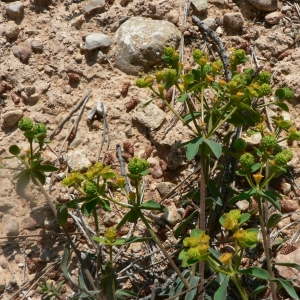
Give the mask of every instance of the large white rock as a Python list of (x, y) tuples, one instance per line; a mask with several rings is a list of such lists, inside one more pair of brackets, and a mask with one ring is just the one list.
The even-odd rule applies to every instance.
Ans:
[(109, 36), (101, 33), (92, 33), (86, 37), (86, 45), (85, 49), (88, 50), (92, 50), (105, 47), (109, 47), (112, 43), (112, 41)]
[(132, 17), (120, 26), (116, 33), (114, 41), (116, 46), (115, 49), (115, 60), (117, 68), (128, 74), (132, 74), (135, 75), (146, 70), (150, 67), (156, 64), (162, 60), (161, 57), (166, 46), (172, 46), (176, 48), (179, 43), (181, 35), (180, 31), (176, 27), (176, 26), (169, 22), (160, 20), (153, 20), (148, 18), (138, 17)]

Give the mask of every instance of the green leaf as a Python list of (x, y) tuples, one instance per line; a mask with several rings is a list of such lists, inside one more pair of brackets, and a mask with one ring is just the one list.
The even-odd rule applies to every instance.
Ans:
[(251, 216), (251, 214), (247, 213), (243, 213), (241, 216), (241, 218), (239, 224), (240, 225), (241, 225), (247, 221)]
[(178, 239), (180, 234), (181, 234), (181, 233), (186, 227), (198, 212), (196, 209), (190, 216), (181, 222), (174, 232), (174, 235), (176, 239)]
[(271, 215), (268, 221), (267, 222), (267, 228), (269, 229), (277, 225), (280, 220), (281, 220), (282, 216), (281, 214), (276, 213), (272, 215)]
[(13, 180), (20, 178), (27, 175), (28, 176), (30, 176), (30, 171), (29, 169), (25, 169), (19, 172), (20, 173), (15, 173), (13, 177)]
[(43, 160), (44, 159), (42, 159), (38, 159), (31, 162), (31, 167), (33, 168), (39, 165), (39, 163), (40, 165)]
[(43, 164), (45, 165), (39, 165), (37, 169), (44, 172), (53, 172), (58, 170), (58, 168), (54, 166), (47, 164)]
[(287, 280), (276, 278), (275, 278), (270, 281), (274, 281), (280, 283), (286, 291), (292, 298), (294, 300), (299, 300), (299, 298), (295, 290), (292, 286)]
[[(282, 197), (278, 194), (274, 192), (272, 192), (268, 190), (259, 190), (258, 193), (262, 196), (266, 198), (276, 209), (280, 211), (281, 210), (281, 206), (278, 200), (278, 198), (280, 198)], [(276, 196), (278, 195), (279, 197)]]
[(125, 290), (123, 290), (119, 289), (119, 290), (116, 291), (116, 295), (117, 297), (120, 296), (137, 297), (135, 298), (139, 297), (137, 296), (139, 295), (131, 291)]
[(147, 237), (143, 238), (135, 236), (132, 237), (128, 239), (126, 239), (126, 244), (129, 244), (139, 242), (145, 242), (153, 239), (151, 238), (153, 237)]
[[(194, 290), (189, 291), (186, 295), (185, 300), (193, 300), (195, 296), (197, 293), (197, 288), (192, 289)], [(190, 288), (196, 287), (197, 286), (200, 279), (201, 278), (197, 276), (193, 276), (190, 281)]]
[(168, 209), (164, 206), (160, 204), (159, 204), (153, 200), (150, 200), (146, 202), (141, 204), (139, 207), (140, 209), (155, 210), (161, 211), (168, 212)]
[(202, 143), (204, 138), (196, 137), (188, 143), (186, 151), (186, 156), (188, 160), (193, 160), (197, 153), (198, 153), (199, 147)]
[(285, 89), (281, 88), (278, 88), (275, 92), (275, 100), (280, 101), (285, 100), (285, 94), (286, 96)]
[(62, 257), (61, 264), (61, 269), (63, 273), (65, 278), (69, 281), (72, 282), (72, 280), (70, 278), (68, 270), (68, 266), (71, 258), (70, 246), (67, 244), (66, 243)]
[(98, 202), (98, 197), (95, 197), (95, 198), (89, 201), (84, 203), (81, 208), (82, 213), (87, 217), (89, 217), (95, 207), (97, 206)]
[(37, 180), (43, 185), (45, 184), (46, 180), (46, 175), (41, 172), (35, 169), (34, 169), (32, 170), (31, 171), (31, 178), (32, 182), (36, 185), (38, 185)]
[(58, 222), (61, 226), (65, 226), (67, 222), (68, 218), (68, 208), (65, 204), (61, 206), (60, 206), (57, 211), (57, 216)]
[(127, 221), (132, 223), (136, 223), (139, 218), (139, 215), (135, 208), (132, 208), (123, 218), (117, 226), (116, 229), (119, 230)]
[(194, 82), (194, 75), (192, 74), (186, 74), (185, 76), (184, 74), (183, 80), (185, 84), (189, 84), (193, 82)]
[(300, 265), (295, 263), (276, 263), (275, 261), (274, 265), (284, 266), (294, 268), (300, 271)]
[(220, 286), (214, 295), (214, 300), (226, 300), (227, 294), (227, 287), (229, 282), (230, 276), (226, 276), (223, 282), (219, 284), (221, 285)]
[(35, 132), (33, 131), (26, 131), (25, 133), (24, 131), (24, 136), (28, 139), (32, 140), (35, 136)]
[[(201, 90), (201, 88), (206, 84), (203, 82), (201, 83), (199, 83), (195, 85), (191, 88), (190, 87), (189, 92), (191, 92), (197, 90)], [(195, 75), (195, 74), (193, 71), (194, 75)]]
[(188, 93), (186, 93), (182, 94), (179, 98), (178, 96), (177, 101), (182, 102), (183, 102), (187, 99), (188, 95)]
[(233, 197), (229, 200), (229, 204), (233, 204), (237, 202), (238, 201), (248, 199), (250, 199), (252, 195), (253, 195), (257, 192), (256, 191), (251, 189), (251, 190), (244, 192), (240, 193), (237, 195)]
[(192, 114), (190, 113), (186, 115), (183, 119), (184, 119), (184, 125), (188, 124), (190, 122), (194, 119), (199, 119), (197, 118), (201, 117), (201, 112), (195, 112)]
[(265, 290), (267, 290), (265, 289), (269, 286), (264, 285), (266, 286), (260, 286), (255, 289), (252, 293), (251, 295), (253, 298), (257, 295)]
[(283, 102), (280, 102), (276, 101), (272, 103), (277, 106), (283, 110), (284, 111), (289, 112), (289, 109), (287, 105)]
[(262, 163), (258, 163), (254, 164), (251, 168), (251, 173), (252, 173), (258, 170), (259, 168), (260, 170), (261, 164)]
[(238, 270), (238, 273), (244, 275), (248, 275), (259, 278), (266, 280), (269, 280), (271, 278), (269, 273), (265, 270), (258, 267), (251, 267), (253, 268), (243, 269)]
[(216, 157), (217, 158), (219, 158), (221, 156), (222, 152), (222, 145), (212, 140), (207, 139), (203, 139), (203, 142), (209, 146), (209, 147)]
[(93, 236), (92, 239), (97, 242), (101, 244), (107, 244), (107, 239), (103, 237)]
[(9, 148), (9, 152), (14, 155), (16, 156), (20, 154), (19, 153), (21, 152), (21, 149), (16, 145), (11, 145)]

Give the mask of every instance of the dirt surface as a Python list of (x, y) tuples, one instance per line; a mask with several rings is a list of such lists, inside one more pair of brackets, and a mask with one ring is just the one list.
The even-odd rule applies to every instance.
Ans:
[[(186, 140), (191, 136), (180, 124), (172, 125), (172, 114), (166, 110), (163, 125), (153, 131), (139, 122), (141, 103), (150, 99), (152, 95), (148, 90), (137, 88), (134, 84), (136, 76), (125, 74), (115, 67), (115, 45), (113, 44), (102, 53), (84, 50), (85, 37), (94, 32), (107, 34), (113, 41), (117, 29), (128, 17), (141, 16), (158, 20), (168, 20), (173, 22), (183, 35), (182, 53), (186, 67), (193, 67), (192, 52), (196, 47), (206, 49), (211, 57), (219, 57), (216, 47), (210, 40), (206, 40), (190, 17), (195, 14), (202, 20), (209, 18), (216, 21), (213, 28), (230, 54), (230, 48), (244, 48), (249, 55), (249, 63), (254, 67), (250, 46), (255, 50), (260, 66), (274, 74), (272, 84), (277, 87), (290, 84), (295, 92), (295, 99), (289, 104), (290, 112), (287, 116), (299, 131), (300, 89), (298, 85), (300, 62), (299, 37), (298, 32), (300, 24), (298, 12), (294, 3), (278, 2), (278, 9), (269, 17), (270, 12), (259, 10), (245, 1), (209, 0), (207, 11), (200, 15), (192, 5), (185, 24), (185, 1), (108, 0), (100, 11), (84, 14), (84, 10), (89, 1), (52, 1), (32, 0), (23, 2), (25, 14), (15, 21), (7, 15), (6, 6), (12, 2), (0, 2), (0, 84), (3, 88), (0, 92), (1, 110), (0, 155), (7, 156), (10, 144), (17, 144), (25, 151), (29, 146), (15, 124), (8, 124), (3, 117), (7, 112), (15, 112), (22, 116), (30, 117), (36, 122), (44, 122), (50, 134), (82, 98), (91, 92), (75, 136), (71, 136), (62, 148), (64, 141), (68, 136), (79, 110), (75, 112), (60, 132), (56, 132), (50, 145), (45, 151), (45, 160), (50, 163), (56, 163), (60, 169), (60, 174), (66, 171), (66, 161), (69, 154), (76, 163), (104, 161), (120, 172), (119, 160), (116, 155), (116, 145), (133, 149), (127, 158), (133, 155), (147, 157), (153, 173), (146, 176), (146, 196), (159, 201), (173, 188), (193, 172), (193, 165), (187, 163), (182, 150), (173, 147), (177, 142)], [(59, 266), (59, 261), (65, 242), (43, 196), (35, 186), (31, 185), (21, 194), (16, 191), (11, 171), (0, 169), (0, 286), (3, 299), (40, 299), (41, 295), (35, 294), (36, 282), (48, 280), (59, 281), (63, 279)], [(299, 195), (300, 153), (296, 141), (292, 147), (295, 152), (293, 162), (295, 181), (288, 177), (279, 180), (276, 187), (282, 193), (287, 207), (285, 217), (278, 226), (283, 236), (291, 239), (298, 230)], [(59, 176), (49, 174), (45, 187), (55, 202), (65, 202), (70, 195), (76, 195), (76, 191), (61, 186)], [(123, 215), (115, 211), (107, 214), (99, 210), (101, 226), (115, 226)], [(135, 258), (155, 250), (154, 245), (134, 244), (128, 250), (128, 255)], [(108, 129), (102, 116), (88, 123), (88, 116), (99, 100), (105, 105)], [(28, 61), (14, 55), (13, 46), (32, 47), (34, 40), (37, 44)], [(167, 207), (178, 206), (179, 195), (187, 186), (177, 188), (164, 202)], [(240, 12), (244, 19), (242, 26), (235, 28), (223, 15)], [(122, 288), (136, 289), (132, 275), (123, 276)], [(89, 246), (80, 234), (73, 236), (80, 249), (88, 250)], [(144, 277), (144, 285), (139, 285), (145, 296), (149, 294), (149, 287), (154, 283)], [(161, 236), (167, 245), (176, 244), (176, 240), (167, 229), (168, 236)], [(64, 299), (71, 299), (74, 291), (70, 286), (64, 285)], [(70, 230), (79, 230), (76, 222), (70, 218)], [(132, 230), (135, 235), (143, 235), (143, 229), (138, 226)], [(75, 263), (70, 273), (76, 282), (77, 269)], [(189, 187), (198, 185), (195, 176), (188, 181)], [(6, 163), (13, 167), (19, 166), (16, 161), (11, 160)], [(158, 261), (163, 258), (158, 253), (154, 260)], [(162, 279), (169, 277), (160, 270)], [(156, 122), (156, 115), (151, 115), (151, 120)], [(57, 156), (65, 158), (57, 162)], [(155, 224), (162, 235), (159, 225)]]

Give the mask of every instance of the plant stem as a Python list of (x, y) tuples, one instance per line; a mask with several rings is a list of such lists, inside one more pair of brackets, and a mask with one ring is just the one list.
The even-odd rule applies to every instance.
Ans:
[(139, 215), (142, 220), (144, 223), (150, 235), (163, 253), (166, 258), (173, 269), (177, 274), (184, 284), (187, 290), (188, 289), (190, 288), (190, 286), (188, 282), (184, 277), (169, 254), (168, 253), (163, 245), (155, 233), (152, 229), (149, 223), (145, 217), (144, 217), (143, 213), (139, 210)]
[[(269, 248), (268, 246), (267, 235), (264, 218), (262, 205), (262, 201), (260, 195), (257, 195), (256, 197), (258, 205), (259, 214), (259, 218), (261, 227), (263, 240), (263, 244), (265, 252), (267, 264), (268, 273), (269, 273), (271, 278), (275, 277), (273, 275), (272, 266)], [(276, 294), (276, 286), (275, 282), (271, 281), (270, 282), (270, 287), (272, 296), (272, 300), (276, 300), (277, 299)]]
[(100, 235), (99, 225), (97, 211), (95, 206), (93, 209), (93, 214), (95, 226), (96, 236), (99, 237)]
[(234, 281), (236, 285), (243, 300), (248, 300), (248, 299), (247, 295), (246, 295), (244, 290), (239, 280), (238, 275), (239, 274), (235, 273), (234, 274), (232, 277), (232, 278)]

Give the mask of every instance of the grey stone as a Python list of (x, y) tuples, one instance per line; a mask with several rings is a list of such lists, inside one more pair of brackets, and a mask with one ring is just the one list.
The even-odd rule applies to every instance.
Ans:
[[(274, 265), (275, 269), (280, 277), (285, 279), (289, 279), (293, 280), (293, 285), (298, 289), (300, 288), (300, 284), (299, 280), (300, 276), (300, 271), (295, 268), (284, 266)], [(279, 253), (276, 257), (276, 263), (287, 263), (300, 264), (300, 248), (299, 248), (294, 251), (290, 253), (287, 255), (281, 254)]]
[(94, 50), (99, 48), (108, 47), (112, 44), (112, 41), (109, 36), (101, 33), (93, 33), (89, 35), (88, 35), (85, 40), (86, 41), (86, 45), (85, 49), (88, 50)]
[(156, 179), (163, 177), (163, 172), (160, 166), (158, 165), (157, 165), (153, 168), (152, 173), (152, 177)]
[(259, 9), (265, 11), (273, 11), (277, 9), (277, 0), (247, 0), (250, 4)]
[(232, 28), (236, 29), (241, 28), (244, 24), (244, 19), (241, 13), (237, 12), (233, 12), (231, 13), (227, 13), (225, 14), (223, 19), (225, 23), (226, 23)]
[(140, 17), (132, 17), (120, 26), (116, 32), (114, 41), (116, 45), (115, 50), (115, 61), (117, 68), (128, 74), (132, 74), (135, 75), (146, 70), (150, 67), (160, 62), (165, 46), (171, 46), (176, 48), (178, 45), (180, 40), (181, 34), (174, 24), (167, 21), (156, 20)]
[(8, 126), (12, 126), (16, 124), (23, 116), (23, 111), (21, 110), (13, 110), (2, 114), (2, 117), (5, 122)]
[(40, 40), (32, 40), (31, 43), (31, 47), (33, 51), (33, 52), (38, 53), (42, 53), (44, 49), (44, 45), (42, 41)]
[(291, 48), (294, 44), (294, 40), (290, 37), (287, 36), (280, 31), (282, 30), (271, 30), (273, 31), (268, 31), (261, 35), (255, 42), (254, 46), (258, 48), (260, 51), (265, 50), (266, 50), (270, 51), (272, 56), (277, 56), (283, 52)]
[(18, 221), (14, 218), (10, 218), (8, 221), (7, 225), (6, 226), (6, 235), (9, 236), (15, 236), (19, 235), (19, 225)]
[(197, 13), (205, 13), (207, 11), (208, 5), (207, 1), (205, 0), (192, 0), (191, 2), (194, 7), (195, 8)]
[(19, 32), (19, 28), (17, 24), (13, 21), (9, 21), (8, 23), (7, 21), (7, 25), (5, 29), (5, 34), (7, 38), (9, 38), (13, 39), (18, 37)]
[(152, 130), (158, 129), (163, 123), (166, 119), (166, 113), (159, 108), (155, 104), (151, 103), (150, 104), (144, 107), (141, 105), (137, 108), (133, 117), (133, 120), (135, 120), (149, 129)]
[(165, 17), (166, 17), (166, 20), (176, 25), (179, 23), (179, 14), (177, 10), (171, 10), (171, 11), (167, 13)]
[(52, 255), (52, 254), (49, 248), (44, 249), (41, 253), (40, 256), (41, 261), (45, 262), (47, 263), (51, 261)]
[(34, 218), (29, 217), (25, 217), (22, 221), (21, 226), (26, 229), (32, 229), (37, 227), (38, 225), (36, 221), (37, 220), (32, 219)]
[(174, 189), (176, 185), (170, 182), (162, 182), (157, 185), (157, 190), (159, 193), (161, 197), (165, 197), (167, 195)]
[(26, 63), (28, 63), (30, 57), (32, 53), (32, 52), (31, 48), (25, 45), (21, 46), (20, 46), (17, 45), (12, 47), (12, 51), (15, 57), (19, 58), (21, 62)]
[(203, 23), (211, 29), (213, 30), (217, 30), (216, 29), (218, 26), (214, 18), (207, 18), (203, 20)]
[(175, 205), (171, 205), (167, 207), (168, 211), (163, 214), (162, 219), (166, 222), (171, 226), (175, 226), (181, 219), (181, 216), (178, 211), (176, 206)]
[(64, 155), (64, 159), (70, 168), (74, 170), (78, 169), (85, 170), (91, 165), (91, 163), (89, 159), (87, 157), (85, 151), (79, 149), (75, 149), (75, 150), (70, 151)]
[(249, 208), (250, 204), (248, 200), (243, 200), (236, 202), (236, 204), (235, 204), (237, 208), (243, 212), (247, 212)]
[(103, 12), (105, 8), (105, 0), (90, 0), (86, 6), (85, 6), (84, 10), (85, 14), (90, 14), (94, 13)]
[(283, 17), (282, 13), (280, 12), (274, 12), (267, 14), (265, 17), (265, 21), (270, 24), (273, 25), (278, 24)]
[(252, 135), (244, 138), (244, 139), (246, 142), (248, 147), (253, 148), (251, 147), (258, 146), (260, 144), (262, 137), (260, 133), (256, 133)]
[(283, 7), (282, 5), (281, 11), (285, 13), (286, 12), (290, 11), (290, 13), (293, 9), (292, 6), (284, 5)]
[(23, 17), (24, 13), (24, 6), (22, 2), (20, 1), (14, 1), (16, 2), (12, 2), (8, 4), (7, 4), (6, 8), (6, 12), (9, 17), (15, 20), (17, 20)]

